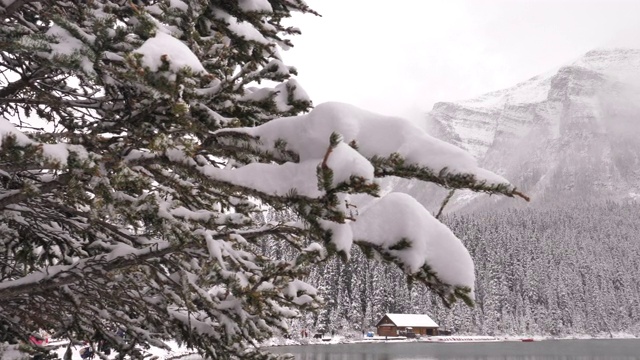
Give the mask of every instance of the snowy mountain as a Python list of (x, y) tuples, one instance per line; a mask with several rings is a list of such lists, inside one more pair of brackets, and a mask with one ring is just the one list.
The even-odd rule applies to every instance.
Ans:
[[(605, 49), (591, 51), (576, 61), (525, 81), (510, 88), (493, 92), (465, 101), (436, 103), (427, 116), (427, 125), (432, 135), (466, 149), (474, 155), (482, 166), (504, 176), (538, 202), (561, 201), (586, 198), (627, 199), (640, 199), (640, 49)], [(406, 183), (399, 186), (425, 200), (429, 197), (421, 187)], [(456, 198), (454, 207), (458, 207), (475, 196), (462, 195)]]

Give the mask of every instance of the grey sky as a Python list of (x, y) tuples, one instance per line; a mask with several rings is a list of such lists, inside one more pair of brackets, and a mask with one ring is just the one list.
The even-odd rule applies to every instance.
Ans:
[(294, 38), (295, 48), (283, 54), (287, 63), (296, 66), (300, 73), (299, 80), (316, 104), (331, 100), (347, 102), (376, 112), (413, 118), (430, 109), (434, 102), (464, 99), (509, 86), (569, 62), (593, 48), (617, 46), (640, 47), (640, 0), (537, 0), (533, 1), (515, 0), (397, 0), (392, 2), (376, 0), (307, 0), (308, 4), (324, 16), (319, 18), (309, 15), (295, 17), (295, 25), (301, 28), (303, 35)]

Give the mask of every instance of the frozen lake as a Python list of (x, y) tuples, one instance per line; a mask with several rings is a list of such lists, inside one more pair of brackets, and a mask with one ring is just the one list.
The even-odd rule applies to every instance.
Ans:
[(403, 343), (369, 343), (325, 345), (307, 345), (274, 347), (269, 350), (275, 353), (288, 353), (293, 354), (296, 360), (388, 360), (415, 359), (480, 360), (620, 360), (640, 360), (640, 340), (632, 339), (622, 339), (618, 340), (553, 340), (530, 342), (455, 343), (440, 344), (436, 343), (407, 342)]

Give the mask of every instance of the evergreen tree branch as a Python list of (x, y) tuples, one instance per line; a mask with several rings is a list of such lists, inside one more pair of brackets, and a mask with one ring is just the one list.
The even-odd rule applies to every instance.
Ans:
[(13, 0), (8, 6), (4, 7), (0, 7), (0, 21), (3, 21), (8, 18), (12, 16), (19, 11), (22, 6), (33, 3), (41, 2), (44, 0)]
[(65, 186), (68, 182), (70, 178), (69, 174), (64, 174), (59, 176), (56, 180), (40, 184), (33, 189), (23, 190), (16, 190), (10, 191), (0, 196), (0, 212), (9, 206), (25, 202), (32, 198), (38, 197), (52, 192)]
[(32, 82), (36, 79), (47, 74), (46, 70), (38, 69), (28, 76), (22, 76), (20, 79), (8, 84), (0, 90), (0, 98), (5, 98), (9, 96), (13, 96), (28, 86)]
[(118, 249), (113, 250), (113, 254), (104, 254), (82, 260), (72, 265), (57, 265), (46, 268), (41, 271), (34, 272), (23, 278), (4, 282), (0, 284), (0, 300), (5, 301), (28, 294), (33, 295), (75, 283), (83, 279), (95, 276), (99, 278), (105, 273), (141, 264), (148, 260), (176, 252), (178, 248), (167, 244), (157, 243), (144, 249), (124, 255), (118, 255)]

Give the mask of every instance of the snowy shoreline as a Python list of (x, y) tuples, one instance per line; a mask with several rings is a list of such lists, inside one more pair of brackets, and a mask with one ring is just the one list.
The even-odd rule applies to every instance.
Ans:
[[(625, 339), (636, 340), (640, 339), (640, 336), (629, 333), (612, 333), (595, 335), (577, 334), (558, 337), (545, 335), (505, 335), (495, 336), (473, 335), (444, 336), (426, 337), (418, 339), (412, 339), (399, 337), (393, 338), (375, 337), (371, 338), (361, 337), (356, 338), (337, 335), (331, 338), (315, 339), (295, 339), (273, 338), (260, 345), (265, 348), (283, 346), (325, 345), (350, 344), (377, 343), (412, 343), (416, 342), (425, 343), (442, 343), (455, 342), (459, 343), (480, 342), (495, 342), (544, 341), (581, 340), (620, 340)], [(437, 341), (440, 339), (450, 339), (453, 341)]]

